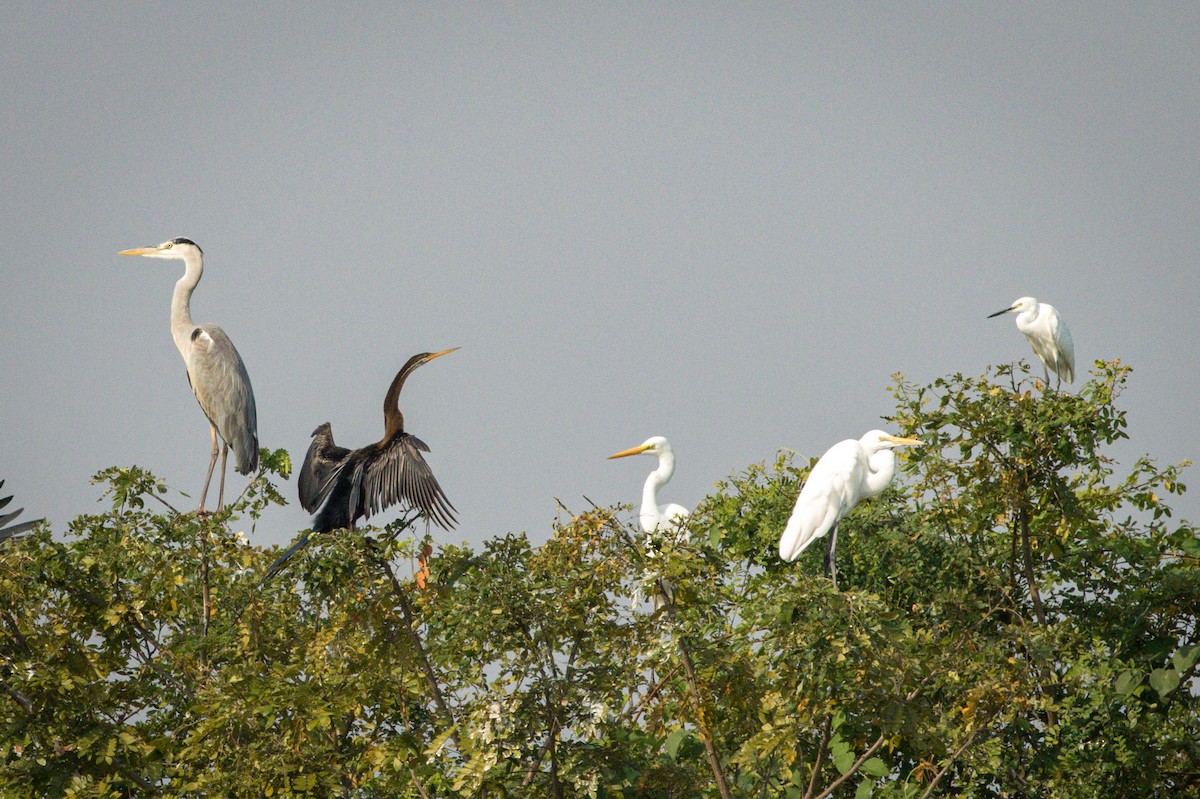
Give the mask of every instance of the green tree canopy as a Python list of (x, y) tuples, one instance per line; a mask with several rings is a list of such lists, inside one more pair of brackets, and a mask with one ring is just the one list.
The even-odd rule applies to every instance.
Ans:
[[(1117, 402), (1130, 370), (1102, 362), (1077, 394), (1044, 391), (1023, 364), (916, 385), (897, 377), (892, 427), (928, 443), (903, 455), (902, 475), (886, 493), (855, 508), (841, 524), (840, 593), (821, 575), (820, 552), (780, 563), (776, 542), (812, 462), (784, 454), (728, 477), (691, 515), (686, 540), (636, 531), (629, 507), (563, 509), (546, 542), (535, 547), (526, 535), (497, 535), (478, 548), (439, 546), (402, 519), (390, 526), (316, 537), (279, 575), (263, 580), (279, 549), (254, 546), (239, 528), (282, 500), (274, 481), (289, 476), (287, 453), (262, 451), (263, 469), (236, 504), (214, 517), (175, 512), (163, 481), (135, 467), (102, 471), (113, 510), (80, 517), (57, 537), (45, 526), (0, 550), (0, 783), (4, 796), (699, 797), (1154, 797), (1200, 795), (1200, 728), (1196, 684), (1200, 645), (1200, 542), (1192, 525), (1173, 519), (1167, 498), (1184, 490), (1180, 469), (1143, 458), (1122, 469), (1108, 452), (1127, 427)], [(417, 556), (434, 546), (422, 570)]]

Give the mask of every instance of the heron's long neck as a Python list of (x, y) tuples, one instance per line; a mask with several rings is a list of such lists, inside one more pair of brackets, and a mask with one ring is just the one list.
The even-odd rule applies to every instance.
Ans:
[(176, 283), (172, 298), (171, 311), (171, 328), (173, 337), (181, 354), (185, 353), (185, 349), (190, 345), (191, 335), (194, 325), (190, 312), (190, 298), (201, 278), (203, 270), (202, 257), (198, 254), (189, 254), (183, 259), (185, 264), (185, 273)]
[(675, 459), (672, 452), (660, 452), (658, 456), (659, 460), (659, 465), (648, 477), (644, 485), (641, 512), (644, 527), (648, 529), (652, 528), (654, 524), (646, 525), (650, 519), (657, 521), (659, 517), (657, 494), (658, 489), (667, 484), (675, 472)]
[(896, 461), (895, 453), (889, 449), (883, 449), (868, 458), (868, 473), (866, 478), (867, 496), (872, 497), (876, 496), (889, 486), (894, 476)]

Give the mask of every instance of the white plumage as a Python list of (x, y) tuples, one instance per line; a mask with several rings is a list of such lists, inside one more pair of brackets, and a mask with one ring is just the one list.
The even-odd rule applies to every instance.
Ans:
[(1046, 385), (1049, 386), (1049, 374), (1052, 370), (1058, 378), (1058, 386), (1063, 380), (1073, 384), (1075, 367), (1073, 340), (1057, 309), (1032, 297), (1022, 297), (1006, 308), (989, 315), (988, 319), (1006, 313), (1016, 313), (1016, 326), (1026, 337), (1033, 351), (1044, 367)]
[(814, 541), (826, 535), (830, 537), (826, 560), (826, 568), (836, 588), (836, 528), (841, 519), (861, 500), (876, 496), (891, 483), (895, 470), (895, 455), (892, 449), (897, 446), (922, 444), (919, 440), (893, 436), (881, 430), (871, 430), (858, 440), (848, 439), (835, 444), (825, 452), (811, 471), (800, 493), (779, 544), (780, 558), (791, 562)]

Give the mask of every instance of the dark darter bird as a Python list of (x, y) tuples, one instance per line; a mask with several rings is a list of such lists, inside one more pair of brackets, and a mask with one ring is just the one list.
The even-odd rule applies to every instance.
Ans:
[[(31, 530), (45, 519), (37, 519), (7, 526), (9, 522), (15, 519), (23, 512), (24, 508), (20, 508), (7, 513), (0, 513), (0, 543), (21, 535)], [(0, 498), (0, 509), (5, 508), (13, 499), (12, 495)], [(5, 482), (0, 479), (0, 488)]]
[(398, 503), (405, 503), (447, 531), (456, 523), (453, 505), (449, 502), (421, 453), (430, 451), (424, 442), (404, 430), (404, 419), (398, 404), (399, 394), (408, 376), (419, 367), (437, 358), (455, 351), (458, 347), (433, 353), (420, 353), (409, 359), (395, 376), (384, 399), (385, 434), (381, 440), (356, 450), (340, 447), (334, 441), (328, 421), (315, 430), (298, 479), (301, 505), (310, 513), (316, 513), (311, 530), (320, 533), (342, 528), (352, 528), (359, 518), (366, 518)]

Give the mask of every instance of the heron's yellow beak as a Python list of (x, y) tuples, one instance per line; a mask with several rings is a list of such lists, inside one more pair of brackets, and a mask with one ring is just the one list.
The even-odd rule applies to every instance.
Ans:
[(159, 252), (159, 248), (155, 247), (147, 247), (143, 248), (139, 248), (131, 249), (119, 252), (120, 255), (135, 256), (153, 254)]
[(887, 435), (882, 437), (896, 446), (923, 446), (924, 442), (914, 438), (909, 438)]
[(640, 454), (651, 448), (652, 445), (643, 444), (614, 454), (608, 457), (607, 459), (614, 459), (634, 455)]

